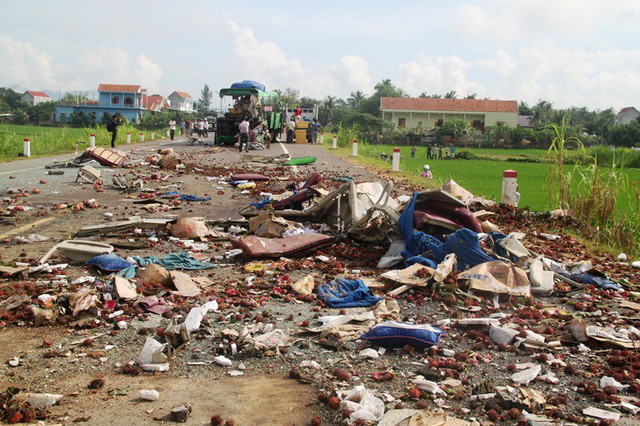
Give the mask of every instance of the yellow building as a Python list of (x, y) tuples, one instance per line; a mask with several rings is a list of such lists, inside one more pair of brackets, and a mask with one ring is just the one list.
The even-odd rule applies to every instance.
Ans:
[(518, 123), (518, 108), (517, 101), (462, 99), (411, 98), (400, 98), (382, 97), (381, 102), (382, 119), (395, 123), (399, 127), (413, 128), (420, 127), (429, 129), (439, 127), (451, 118), (458, 118), (469, 122), (472, 127), (484, 133), (485, 127), (506, 125), (512, 127), (516, 127)]

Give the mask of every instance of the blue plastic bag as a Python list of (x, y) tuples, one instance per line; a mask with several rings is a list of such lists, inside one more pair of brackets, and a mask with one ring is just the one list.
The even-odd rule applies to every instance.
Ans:
[(332, 308), (365, 307), (374, 305), (383, 298), (377, 297), (372, 295), (370, 290), (360, 279), (352, 280), (348, 280), (344, 278), (338, 278), (330, 282), (316, 288), (315, 291), (323, 302)]
[(409, 345), (417, 349), (424, 349), (438, 344), (442, 336), (447, 335), (444, 331), (426, 324), (420, 325), (390, 321), (386, 321), (373, 327), (366, 333), (361, 336), (364, 339), (380, 346), (394, 348)]
[(102, 270), (111, 272), (116, 271), (120, 271), (133, 265), (120, 257), (114, 254), (104, 254), (95, 257), (86, 263), (95, 266)]

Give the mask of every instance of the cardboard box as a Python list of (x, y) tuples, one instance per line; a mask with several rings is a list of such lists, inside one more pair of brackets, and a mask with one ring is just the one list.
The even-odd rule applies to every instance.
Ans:
[(306, 134), (307, 133), (306, 130), (295, 130), (295, 138), (296, 144), (305, 144), (307, 143)]

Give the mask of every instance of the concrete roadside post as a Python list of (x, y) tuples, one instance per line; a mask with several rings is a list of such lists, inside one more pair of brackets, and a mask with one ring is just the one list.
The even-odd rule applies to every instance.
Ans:
[(144, 135), (145, 134), (141, 133), (139, 135), (139, 142), (144, 142)]
[(95, 146), (95, 134), (91, 133), (93, 134), (90, 134), (90, 146), (93, 147)]
[(392, 171), (396, 171), (396, 172), (400, 170), (400, 149), (396, 147), (395, 147), (393, 151), (392, 158)]
[(151, 140), (155, 140), (155, 132), (152, 132), (151, 136)]
[(358, 152), (358, 141), (357, 139), (353, 139), (352, 152), (352, 156), (355, 157), (357, 156)]
[(168, 129), (166, 133), (167, 137), (170, 137), (170, 132)]
[(320, 144), (323, 144), (324, 142), (324, 136), (323, 132), (320, 132)]
[(30, 139), (26, 138), (25, 138), (23, 142), (23, 154), (25, 157), (29, 157), (31, 156), (30, 141), (31, 143)]
[(131, 142), (131, 134), (129, 131), (127, 134), (127, 141), (126, 141), (129, 145)]
[(515, 206), (517, 207), (519, 201), (520, 195), (518, 191), (517, 176), (517, 171), (509, 169), (503, 171), (503, 178), (501, 199), (501, 203), (506, 205)]
[(333, 137), (333, 142), (332, 149), (337, 149), (337, 135), (334, 134)]

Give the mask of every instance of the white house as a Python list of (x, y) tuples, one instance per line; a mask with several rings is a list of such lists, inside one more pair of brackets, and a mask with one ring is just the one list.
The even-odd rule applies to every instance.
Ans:
[(21, 96), (21, 101), (26, 103), (32, 106), (36, 105), (39, 103), (44, 102), (51, 101), (50, 96), (43, 92), (31, 91), (27, 91)]
[(382, 119), (395, 123), (399, 127), (405, 127), (409, 128), (416, 127), (433, 128), (438, 127), (448, 120), (455, 117), (469, 122), (474, 128), (484, 133), (486, 126), (504, 125), (514, 127), (518, 126), (518, 108), (517, 101), (462, 99), (427, 98), (382, 97), (381, 102)]
[(621, 109), (617, 115), (616, 124), (628, 124), (632, 121), (639, 117), (640, 117), (640, 112), (634, 107), (628, 107)]
[(196, 105), (191, 95), (185, 92), (175, 91), (167, 97), (170, 105), (169, 108), (171, 110), (183, 111), (191, 113), (196, 111)]

